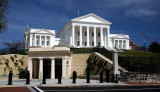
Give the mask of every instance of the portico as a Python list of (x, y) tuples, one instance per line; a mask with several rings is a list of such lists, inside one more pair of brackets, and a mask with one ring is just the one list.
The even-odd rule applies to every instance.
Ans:
[(106, 31), (109, 31), (109, 27), (92, 26), (82, 25), (72, 25), (72, 34), (70, 40), (71, 40), (71, 44), (70, 45), (74, 47), (90, 47), (99, 46), (103, 46), (107, 47), (108, 43), (106, 43), (110, 41), (107, 41), (107, 37), (109, 37), (109, 32)]
[[(80, 47), (78, 48), (85, 47), (90, 47), (101, 46), (101, 47), (103, 46), (107, 48), (109, 46), (110, 42), (109, 38), (110, 36), (110, 26), (112, 23), (99, 17), (94, 14), (90, 13), (92, 14), (90, 14), (80, 17), (73, 19), (69, 22), (68, 22), (64, 28), (62, 28), (58, 34), (59, 37), (61, 38), (65, 38), (65, 41), (68, 46), (75, 47)], [(65, 35), (65, 34), (69, 34), (70, 35)]]
[(129, 49), (129, 39), (128, 35), (116, 34), (111, 34), (110, 36), (112, 40), (112, 44), (113, 42), (112, 46), (118, 49)]
[(45, 70), (46, 76), (46, 77), (50, 79), (54, 79), (57, 78), (57, 74), (60, 73), (62, 74), (62, 78), (66, 79), (69, 78), (70, 78), (71, 74), (71, 53), (68, 47), (62, 46), (63, 47), (59, 46), (54, 46), (54, 48), (49, 47), (43, 48), (45, 47), (35, 47), (37, 48), (33, 47), (33, 48), (31, 47), (28, 52), (29, 56), (28, 65), (28, 69), (30, 72), (30, 76), (31, 80), (33, 78), (37, 78), (41, 79), (43, 78), (43, 74)]

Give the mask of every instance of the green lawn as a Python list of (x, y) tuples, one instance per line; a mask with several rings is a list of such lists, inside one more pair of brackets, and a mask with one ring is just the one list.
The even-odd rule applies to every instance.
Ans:
[(146, 54), (144, 51), (142, 51), (128, 50), (124, 52), (120, 52), (119, 55), (119, 61), (122, 62), (130, 62), (134, 63), (147, 64), (152, 64), (150, 63), (156, 64), (160, 64), (160, 53), (148, 52), (147, 50)]

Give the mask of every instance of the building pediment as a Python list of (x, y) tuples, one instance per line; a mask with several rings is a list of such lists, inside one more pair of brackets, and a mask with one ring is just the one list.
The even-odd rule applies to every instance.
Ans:
[(40, 29), (31, 29), (30, 31), (31, 33), (44, 34), (55, 34), (55, 31), (53, 30)]
[(114, 36), (113, 34), (111, 38), (118, 39), (129, 39), (129, 36), (128, 35), (118, 34), (114, 34)]
[(84, 22), (95, 23), (108, 24), (108, 25), (112, 24), (112, 23), (96, 15), (92, 13), (90, 14), (76, 18), (71, 20), (71, 21), (75, 22), (73, 21), (80, 22)]

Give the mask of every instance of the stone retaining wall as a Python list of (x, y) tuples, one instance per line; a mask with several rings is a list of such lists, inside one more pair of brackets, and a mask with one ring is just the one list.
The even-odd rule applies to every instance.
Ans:
[(28, 62), (28, 55), (24, 55), (14, 54), (9, 54), (7, 55), (0, 55), (0, 75), (8, 75), (10, 70), (14, 71), (13, 72), (13, 74), (19, 74), (19, 70), (17, 69), (22, 68), (25, 70), (27, 68)]
[(83, 54), (72, 54), (72, 60), (71, 69), (71, 73), (72, 75), (73, 71), (76, 71), (77, 72), (77, 76), (81, 76), (85, 74), (85, 72), (87, 65), (87, 60), (89, 57), (90, 53), (86, 54), (87, 53)]

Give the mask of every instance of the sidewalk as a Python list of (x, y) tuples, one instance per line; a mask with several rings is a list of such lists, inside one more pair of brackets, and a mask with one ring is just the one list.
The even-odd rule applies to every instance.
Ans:
[(114, 86), (123, 85), (127, 85), (129, 84), (117, 83), (106, 83), (104, 80), (104, 83), (99, 83), (99, 81), (97, 80), (90, 80), (90, 83), (86, 83), (86, 79), (78, 79), (77, 78), (76, 83), (73, 84), (72, 81), (72, 79), (62, 79), (62, 84), (58, 84), (58, 79), (46, 79), (46, 84), (42, 84), (40, 85), (40, 83), (39, 79), (34, 79), (30, 80), (30, 84), (28, 85), (24, 84), (26, 83), (26, 80), (24, 79), (13, 79), (12, 84), (14, 85), (6, 85), (8, 84), (8, 80), (4, 79), (2, 80), (0, 80), (0, 87), (6, 86), (11, 87), (9, 86), (17, 87), (32, 86), (46, 86), (60, 87), (75, 86)]

